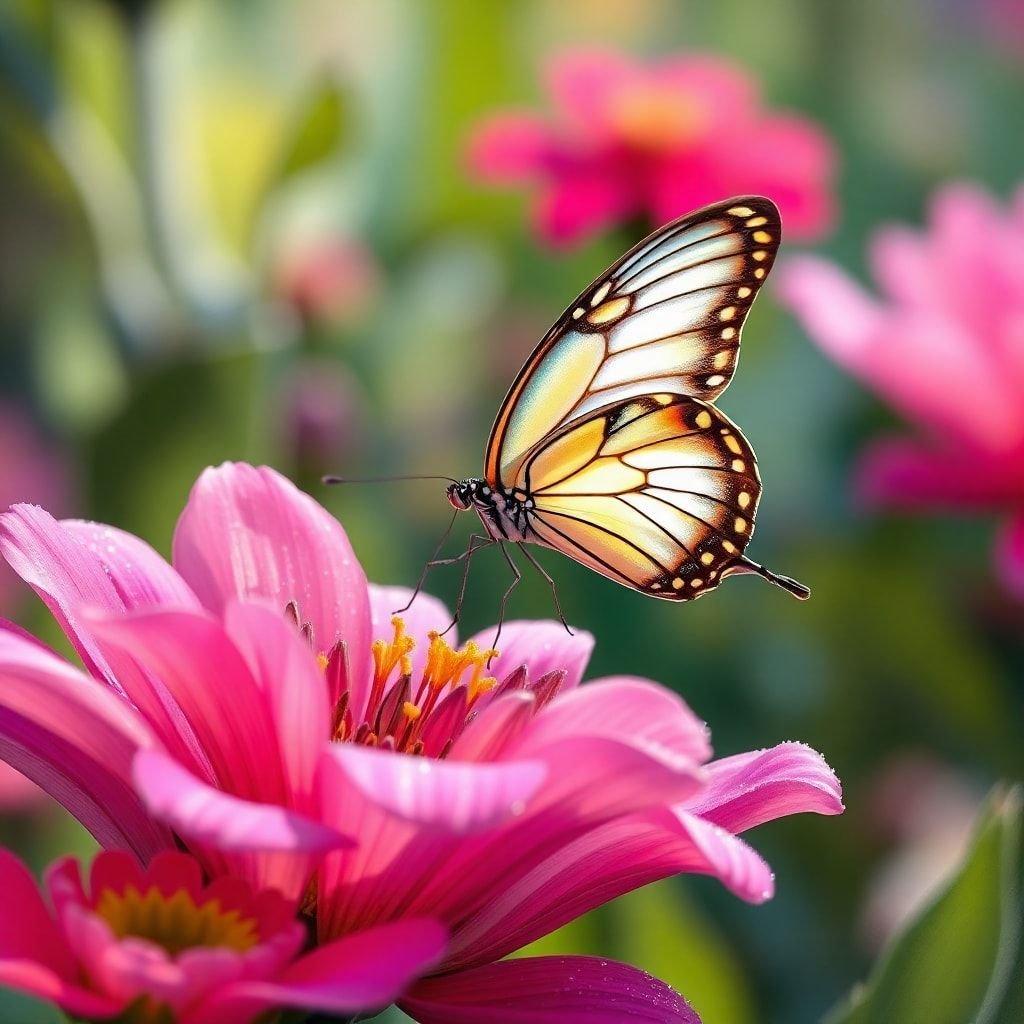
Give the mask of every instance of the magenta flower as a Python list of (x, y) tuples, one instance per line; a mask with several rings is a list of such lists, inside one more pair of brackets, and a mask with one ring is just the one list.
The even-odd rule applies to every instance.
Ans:
[(507, 111), (491, 116), (476, 128), (469, 145), (470, 168), (481, 180), (497, 185), (532, 185), (536, 187), (535, 224), (540, 236), (553, 245), (569, 245), (602, 230), (642, 216), (656, 226), (724, 196), (748, 193), (769, 195), (781, 209), (787, 232), (797, 238), (819, 238), (833, 221), (834, 150), (823, 130), (801, 116), (764, 109), (752, 76), (736, 64), (697, 53), (641, 64), (617, 52), (568, 50), (556, 55), (548, 65), (546, 81), (555, 111), (550, 119), (529, 111)]
[(1024, 276), (1020, 255), (1024, 242), (1024, 189), (1006, 210), (978, 187), (962, 184), (944, 187), (933, 199), (927, 232), (900, 227), (883, 228), (874, 238), (870, 256), (882, 296), (874, 299), (829, 262), (809, 256), (792, 260), (777, 272), (780, 298), (794, 310), (814, 340), (842, 366), (873, 390), (916, 430), (917, 437), (878, 441), (868, 449), (859, 471), (858, 490), (871, 502), (917, 510), (938, 508), (999, 510), (1009, 515), (998, 558), (1003, 577), (1019, 593), (1024, 593)]
[(224, 877), (205, 885), (199, 863), (185, 853), (167, 852), (157, 855), (145, 870), (127, 853), (108, 851), (97, 855), (86, 882), (74, 857), (52, 864), (46, 879), (48, 906), (26, 868), (10, 852), (0, 849), (0, 883), (6, 904), (0, 923), (0, 983), (50, 1001), (78, 1019), (132, 1022), (175, 1020), (176, 1024), (250, 1024), (280, 1006), (350, 1015), (388, 1005), (416, 973), (437, 960), (444, 944), (444, 930), (427, 922), (406, 921), (346, 937), (300, 957), (307, 931), (295, 917), (295, 905), (274, 891), (255, 892), (240, 880)]
[[(841, 811), (840, 785), (818, 754), (796, 743), (712, 762), (705, 727), (677, 696), (652, 682), (623, 676), (579, 685), (593, 642), (588, 633), (569, 636), (556, 623), (510, 623), (502, 634), (502, 653), (492, 658), (493, 628), (460, 647), (439, 636), (450, 617), (438, 601), (421, 595), (403, 618), (389, 616), (409, 592), (369, 586), (341, 528), (322, 508), (270, 469), (228, 464), (201, 475), (175, 533), (173, 569), (139, 541), (105, 527), (59, 524), (35, 509), (14, 509), (0, 525), (0, 548), (57, 612), (93, 669), (90, 679), (21, 634), (0, 632), (0, 741), (7, 757), (34, 771), (109, 845), (128, 847), (144, 860), (176, 838), (195, 851), (207, 872), (267, 880), (294, 897), (317, 867), (304, 901), (322, 944), (411, 919), (441, 925), (450, 937), (436, 968), (398, 1000), (419, 1021), (617, 1021), (634, 1014), (650, 1021), (693, 1022), (697, 1018), (680, 996), (632, 968), (584, 959), (501, 960), (512, 951), (621, 893), (682, 870), (713, 875), (744, 899), (758, 903), (773, 892), (772, 872), (736, 834), (782, 814)], [(104, 598), (105, 614), (82, 610)]]

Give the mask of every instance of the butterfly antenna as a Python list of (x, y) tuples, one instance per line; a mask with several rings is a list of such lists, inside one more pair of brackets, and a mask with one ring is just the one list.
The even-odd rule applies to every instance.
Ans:
[(792, 578), (772, 571), (761, 565), (743, 556), (737, 562), (734, 571), (755, 573), (764, 579), (786, 591), (799, 600), (807, 600), (810, 596), (811, 592), (808, 587)]
[(424, 480), (441, 480), (453, 483), (459, 483), (455, 478), (445, 475), (402, 475), (365, 478), (344, 477), (336, 475), (326, 475), (321, 478), (321, 482), (327, 485), (350, 484), (369, 484)]

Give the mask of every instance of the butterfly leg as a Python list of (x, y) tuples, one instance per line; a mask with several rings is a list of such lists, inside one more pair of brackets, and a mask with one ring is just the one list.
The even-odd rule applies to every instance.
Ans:
[(450, 535), (458, 513), (457, 509), (453, 514), (448, 525), (435, 548), (430, 558), (424, 565), (416, 585), (406, 605), (399, 609), (395, 610), (394, 614), (401, 614), (409, 609), (419, 594), (431, 569), (439, 565), (448, 564), (453, 560), (439, 560), (437, 556), (439, 555)]
[(551, 589), (553, 600), (559, 620), (569, 635), (574, 635), (561, 609), (556, 582), (531, 553), (524, 543), (518, 542), (517, 546), (521, 552), (547, 583)]
[(494, 639), (491, 647), (497, 648), (504, 622), (507, 602), (510, 596), (522, 580), (522, 574), (510, 555), (503, 541), (498, 541), (498, 545), (513, 574), (513, 579), (503, 595), (500, 603), (498, 624)]
[(478, 534), (472, 534), (466, 549), (462, 554), (450, 559), (443, 560), (441, 564), (452, 564), (465, 560), (465, 566), (455, 607), (452, 620), (441, 634), (443, 636), (449, 632), (460, 620), (473, 555), (484, 548), (491, 546), (494, 542), (493, 538)]

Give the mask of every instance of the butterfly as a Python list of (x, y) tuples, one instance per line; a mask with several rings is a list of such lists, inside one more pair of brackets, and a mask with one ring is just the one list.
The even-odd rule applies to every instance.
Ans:
[(749, 560), (744, 553), (752, 535), (761, 489), (755, 454), (740, 430), (715, 404), (735, 373), (743, 322), (774, 261), (782, 234), (779, 211), (768, 198), (744, 196), (713, 204), (665, 225), (635, 246), (578, 296), (546, 334), (519, 373), (499, 409), (486, 447), (484, 476), (451, 482), (445, 493), (455, 511), (474, 509), (484, 528), (456, 558), (437, 559), (447, 532), (420, 579), (434, 566), (465, 562), (457, 619), (473, 554), (485, 547), (499, 546), (514, 575), (501, 606), (522, 577), (507, 548), (514, 544), (550, 584), (557, 605), (556, 584), (531, 554), (528, 545), (552, 549), (639, 593), (666, 600), (689, 601), (707, 594), (729, 576), (753, 572), (804, 600), (810, 594), (805, 586)]

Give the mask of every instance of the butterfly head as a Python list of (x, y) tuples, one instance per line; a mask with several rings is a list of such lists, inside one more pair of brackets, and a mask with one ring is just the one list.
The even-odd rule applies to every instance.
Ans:
[(450, 484), (446, 490), (446, 495), (451, 505), (458, 510), (466, 510), (474, 506), (482, 481), (475, 479), (467, 479), (460, 482)]

